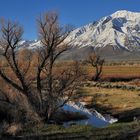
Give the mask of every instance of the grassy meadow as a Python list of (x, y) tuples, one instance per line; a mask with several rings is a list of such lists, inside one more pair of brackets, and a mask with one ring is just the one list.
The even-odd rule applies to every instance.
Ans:
[[(92, 76), (94, 75), (95, 69), (88, 65), (81, 64), (81, 68), (84, 72), (86, 76), (85, 80), (83, 80), (81, 86), (77, 90), (75, 95), (73, 99), (80, 101), (85, 102), (87, 108), (91, 109), (94, 108), (99, 112), (104, 115), (108, 114), (116, 118), (118, 118), (118, 122), (110, 125), (104, 128), (95, 128), (91, 126), (83, 125), (73, 125), (67, 128), (60, 125), (49, 125), (41, 129), (33, 128), (35, 129), (28, 129), (23, 132), (21, 137), (14, 137), (17, 139), (22, 139), (22, 137), (26, 139), (62, 139), (85, 140), (92, 139), (96, 140), (115, 139), (119, 140), (120, 139), (134, 139), (139, 137), (140, 128), (140, 124), (139, 120), (133, 118), (140, 118), (140, 64), (136, 64), (132, 65), (128, 64), (124, 65), (111, 65), (111, 64), (103, 66), (103, 72), (100, 81), (97, 82), (91, 81)], [(57, 73), (62, 71), (64, 66), (68, 68), (71, 64), (71, 62), (63, 62), (55, 64), (57, 69)]]
[[(130, 64), (120, 65), (113, 65), (109, 64), (111, 65), (105, 65), (103, 68), (103, 72), (101, 78), (102, 79), (98, 82), (88, 81), (83, 84), (84, 86), (80, 88), (79, 89), (77, 93), (80, 100), (86, 102), (86, 103), (89, 108), (94, 106), (98, 111), (104, 113), (108, 113), (120, 119), (118, 120), (121, 121), (132, 121), (134, 117), (139, 117), (140, 115), (140, 66), (139, 64), (135, 64), (131, 65)], [(89, 75), (88, 76), (89, 79), (93, 76), (95, 72), (91, 66), (85, 66), (86, 71)]]
[[(104, 66), (103, 69), (102, 78), (107, 80), (112, 77), (113, 78), (122, 78), (126, 79), (133, 78), (131, 79), (135, 78), (134, 79), (136, 78), (140, 78), (140, 65), (116, 65), (112, 66), (108, 65), (110, 66)], [(96, 71), (90, 66), (85, 66), (85, 68), (89, 74), (89, 76), (93, 76), (91, 75)]]

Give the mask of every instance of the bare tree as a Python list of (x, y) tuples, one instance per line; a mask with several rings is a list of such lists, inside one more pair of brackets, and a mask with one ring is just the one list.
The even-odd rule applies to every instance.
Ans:
[(103, 59), (98, 55), (94, 52), (95, 53), (91, 53), (88, 58), (87, 60), (87, 64), (88, 62), (94, 69), (95, 67), (95, 74), (92, 79), (92, 80), (97, 81), (100, 79), (102, 72), (103, 65), (105, 61), (103, 60), (105, 59)]
[[(22, 99), (24, 96), (29, 104), (31, 109), (37, 114), (40, 119), (38, 120), (44, 119), (49, 120), (51, 116), (56, 111), (68, 102), (71, 98), (76, 88), (79, 84), (82, 76), (82, 71), (78, 63), (79, 62), (74, 62), (69, 66), (65, 67), (61, 67), (61, 70), (59, 71), (56, 65), (57, 60), (62, 53), (66, 51), (70, 48), (70, 44), (66, 39), (72, 29), (69, 26), (61, 27), (58, 21), (58, 17), (57, 13), (52, 12), (48, 12), (42, 16), (37, 20), (39, 29), (39, 38), (41, 43), (41, 47), (37, 49), (34, 54), (28, 50), (24, 50), (19, 49), (20, 45), (20, 41), (22, 40), (23, 30), (18, 24), (8, 21), (2, 23), (1, 32), (0, 46), (2, 50), (1, 56), (3, 61), (1, 61), (0, 68), (0, 76), (3, 81), (9, 86), (9, 89), (13, 89), (17, 91)], [(35, 62), (34, 57), (36, 58), (37, 62)], [(31, 79), (31, 75), (35, 75), (32, 77)], [(36, 64), (33, 66), (34, 63)]]
[[(68, 102), (74, 91), (77, 85), (77, 83), (80, 83), (79, 78), (80, 78), (82, 74), (79, 67), (77, 62), (74, 63), (73, 67), (70, 67), (66, 69), (64, 69), (59, 74), (55, 71), (54, 73), (55, 63), (56, 61), (62, 53), (70, 49), (70, 45), (69, 42), (66, 42), (66, 38), (67, 38), (71, 30), (72, 30), (70, 26), (61, 27), (59, 23), (58, 22), (58, 17), (57, 13), (46, 13), (45, 15), (38, 20), (39, 32), (41, 42), (43, 46), (43, 49), (39, 50), (39, 56), (38, 58), (39, 62), (37, 74), (37, 88), (41, 96), (44, 105), (48, 104), (45, 112), (48, 119), (49, 119), (53, 112), (57, 110), (58, 108), (63, 106), (64, 104)], [(45, 73), (46, 78), (45, 79), (45, 86), (46, 84), (45, 90), (42, 90), (43, 85), (41, 85), (41, 73)], [(43, 100), (44, 95), (46, 97), (44, 101)], [(44, 92), (44, 93), (41, 92), (45, 91)]]
[[(10, 92), (10, 90), (13, 90), (14, 93), (17, 90), (19, 94), (18, 94), (22, 99), (26, 99), (27, 103), (29, 103), (29, 110), (25, 110), (27, 111), (34, 112), (34, 116), (36, 116), (35, 120), (31, 120), (34, 121), (39, 121), (42, 120), (38, 118), (41, 118), (37, 115), (36, 110), (32, 105), (33, 105), (32, 92), (32, 84), (31, 86), (27, 78), (27, 74), (29, 70), (30, 66), (31, 59), (31, 55), (28, 55), (28, 57), (26, 61), (24, 61), (24, 69), (20, 62), (20, 58), (18, 54), (19, 45), (21, 40), (22, 40), (23, 31), (22, 27), (17, 24), (18, 23), (13, 23), (9, 21), (3, 21), (1, 25), (0, 43), (1, 51), (2, 51), (1, 56), (0, 73), (1, 80), (7, 85), (9, 90), (7, 92), (11, 93)], [(8, 105), (11, 100), (10, 101), (10, 96), (11, 95), (7, 96), (8, 102), (7, 101)], [(7, 90), (5, 87), (4, 90)], [(5, 91), (2, 92), (5, 93)], [(19, 95), (23, 94), (22, 95), (22, 96)]]

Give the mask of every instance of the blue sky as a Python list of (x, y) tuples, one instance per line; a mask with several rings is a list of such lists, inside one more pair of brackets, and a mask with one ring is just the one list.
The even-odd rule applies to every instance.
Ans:
[(36, 19), (41, 13), (43, 13), (48, 10), (55, 10), (59, 12), (60, 16), (60, 22), (63, 24), (71, 24), (77, 27), (87, 24), (91, 22), (99, 19), (104, 16), (109, 15), (118, 10), (124, 10), (135, 11), (140, 12), (140, 0), (0, 0), (0, 17), (17, 21), (22, 25), (24, 26), (25, 33), (24, 34), (24, 38), (27, 39), (35, 39), (37, 38)]

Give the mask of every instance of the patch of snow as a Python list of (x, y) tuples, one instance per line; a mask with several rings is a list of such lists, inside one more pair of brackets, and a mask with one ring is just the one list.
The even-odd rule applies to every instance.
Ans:
[(29, 47), (27, 48), (32, 49), (38, 48), (42, 46), (41, 43), (41, 41), (36, 41), (38, 40), (34, 41), (33, 43), (29, 44)]
[(23, 40), (19, 42), (19, 45), (22, 45), (27, 41)]

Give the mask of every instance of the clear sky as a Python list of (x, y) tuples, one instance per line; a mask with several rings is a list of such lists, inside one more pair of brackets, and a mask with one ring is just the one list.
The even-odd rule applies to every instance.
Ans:
[(0, 0), (0, 17), (2, 17), (16, 21), (18, 21), (22, 26), (23, 24), (25, 32), (24, 34), (24, 38), (27, 39), (35, 39), (37, 38), (36, 19), (41, 13), (43, 13), (48, 10), (55, 10), (59, 12), (60, 16), (60, 22), (63, 24), (71, 24), (77, 27), (87, 24), (91, 22), (99, 19), (104, 16), (109, 15), (118, 10), (126, 10), (140, 12), (140, 0)]

